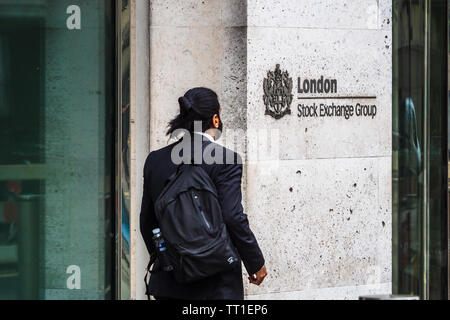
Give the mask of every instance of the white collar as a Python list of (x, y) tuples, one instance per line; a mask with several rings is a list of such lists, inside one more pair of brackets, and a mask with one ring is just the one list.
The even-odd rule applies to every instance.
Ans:
[(195, 132), (193, 133), (201, 135), (205, 137), (210, 141), (213, 142), (215, 142), (215, 141), (212, 136), (205, 132)]

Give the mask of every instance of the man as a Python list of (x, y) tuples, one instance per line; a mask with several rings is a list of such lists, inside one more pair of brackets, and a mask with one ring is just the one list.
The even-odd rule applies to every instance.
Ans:
[[(181, 130), (187, 131), (182, 140), (156, 151), (151, 152), (146, 161), (144, 169), (144, 187), (140, 218), (140, 226), (143, 237), (150, 254), (155, 256), (156, 250), (152, 241), (152, 230), (158, 227), (158, 222), (155, 215), (154, 204), (164, 187), (166, 181), (177, 169), (178, 163), (173, 160), (180, 156), (179, 151), (180, 143), (189, 141), (186, 145), (191, 146), (194, 153), (196, 149), (195, 141), (201, 141), (199, 150), (202, 157), (205, 149), (212, 150), (210, 154), (214, 161), (202, 159), (200, 166), (209, 175), (217, 190), (223, 218), (231, 240), (247, 270), (250, 283), (260, 285), (267, 274), (264, 258), (253, 233), (250, 229), (247, 217), (243, 212), (241, 188), (242, 170), (242, 162), (239, 155), (213, 142), (219, 137), (223, 125), (220, 118), (221, 110), (217, 95), (214, 91), (206, 88), (195, 88), (188, 91), (183, 97), (179, 98), (180, 114), (169, 123), (168, 135), (172, 135)], [(159, 271), (151, 275), (147, 293), (158, 299), (202, 299), (214, 300), (223, 299), (242, 300), (244, 296), (243, 289), (241, 260), (234, 268), (197, 281), (189, 284), (179, 284), (170, 272)], [(195, 123), (201, 123), (201, 130), (195, 133)], [(161, 261), (157, 260), (153, 269), (158, 269)], [(198, 159), (198, 152), (195, 156), (196, 163)]]

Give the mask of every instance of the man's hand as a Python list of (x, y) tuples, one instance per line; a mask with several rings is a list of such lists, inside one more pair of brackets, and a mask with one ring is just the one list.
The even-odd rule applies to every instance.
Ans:
[(262, 283), (264, 279), (267, 275), (267, 273), (265, 265), (257, 272), (258, 273), (249, 276), (248, 278), (250, 283), (251, 283), (258, 286)]

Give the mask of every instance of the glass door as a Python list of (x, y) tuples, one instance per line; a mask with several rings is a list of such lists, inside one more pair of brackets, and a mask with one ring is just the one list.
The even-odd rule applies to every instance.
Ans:
[(447, 20), (448, 0), (393, 0), (393, 176), (393, 292), (397, 294), (407, 294), (418, 295), (423, 299), (448, 299), (448, 129), (448, 80), (448, 24)]
[(105, 0), (34, 0), (22, 1), (0, 0), (0, 151), (0, 251), (0, 299), (109, 299), (115, 297), (114, 276), (115, 257), (114, 253), (115, 223), (114, 190), (115, 82), (115, 53), (114, 2)]
[[(450, 81), (447, 85), (448, 87), (447, 100), (447, 104), (448, 108), (447, 109), (447, 133), (448, 131), (447, 140), (448, 151), (447, 155), (448, 171), (447, 177), (448, 189), (447, 205), (450, 203)], [(448, 205), (447, 210), (448, 210), (447, 221), (447, 235), (448, 239), (447, 246), (447, 258), (448, 256), (447, 264), (448, 268), (447, 273), (447, 278), (448, 288), (447, 292), (450, 292), (450, 281), (448, 280), (450, 277), (450, 205)], [(447, 53), (448, 53), (447, 57), (447, 61), (448, 79), (450, 76), (450, 15), (450, 0), (448, 0), (447, 13)], [(450, 300), (450, 296), (446, 297)]]

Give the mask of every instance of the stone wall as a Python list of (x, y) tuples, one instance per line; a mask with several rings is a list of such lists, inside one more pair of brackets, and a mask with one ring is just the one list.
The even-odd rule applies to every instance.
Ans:
[[(248, 129), (277, 128), (279, 137), (279, 161), (253, 162), (248, 165), (247, 192), (247, 210), (266, 257), (270, 275), (261, 288), (248, 287), (247, 293), (252, 298), (356, 298), (360, 294), (379, 291), (385, 293), (390, 290), (391, 273), (391, 50), (390, 1), (307, 1), (280, 1), (248, 0), (247, 55), (247, 119)], [(338, 96), (377, 96), (376, 101), (358, 100), (315, 100), (316, 103), (375, 103), (378, 110), (375, 118), (351, 117), (299, 118), (296, 106), (300, 103), (311, 104), (311, 100), (297, 99), (296, 77), (315, 79), (322, 76), (338, 80)], [(274, 70), (276, 62), (289, 72), (294, 82), (293, 114), (278, 121), (264, 114), (262, 80), (269, 70)]]
[[(391, 0), (311, 0), (185, 1), (154, 1), (150, 5), (150, 149), (155, 150), (168, 144), (164, 133), (167, 123), (178, 111), (177, 98), (193, 86), (208, 86), (220, 94), (226, 131), (222, 144), (234, 146), (246, 159), (243, 185), (245, 209), (254, 232), (265, 255), (269, 275), (261, 287), (245, 285), (247, 298), (264, 299), (354, 299), (363, 294), (389, 293), (391, 289), (391, 61)], [(364, 103), (377, 104), (376, 117), (324, 117), (310, 118), (298, 117), (297, 104), (312, 104), (313, 100), (300, 99), (296, 89), (297, 77), (315, 79), (322, 77), (337, 79), (337, 100), (314, 100), (314, 102), (348, 104)], [(265, 114), (263, 80), (276, 64), (294, 80), (292, 114), (277, 120)], [(377, 96), (373, 100), (342, 98), (351, 96)], [(271, 137), (273, 139), (268, 152), (263, 151)], [(236, 135), (237, 128), (237, 145), (229, 137)]]

